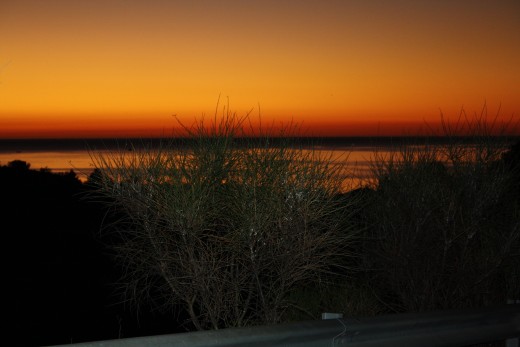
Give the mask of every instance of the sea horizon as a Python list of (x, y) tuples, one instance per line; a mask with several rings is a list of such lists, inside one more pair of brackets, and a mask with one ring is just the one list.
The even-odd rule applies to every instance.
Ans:
[[(190, 145), (190, 138), (92, 138), (90, 139), (0, 139), (0, 166), (6, 165), (10, 162), (16, 160), (24, 161), (29, 164), (31, 169), (45, 169), (57, 173), (75, 172), (81, 181), (85, 181), (95, 168), (93, 157), (98, 153), (112, 153), (151, 149), (166, 143), (180, 148)], [(271, 144), (275, 146), (282, 141), (289, 140), (291, 145), (305, 149), (315, 149), (334, 161), (342, 164), (345, 168), (346, 176), (359, 181), (370, 177), (370, 166), (375, 153), (384, 154), (399, 150), (403, 146), (426, 145), (441, 146), (456, 141), (460, 143), (469, 145), (476, 140), (472, 137), (420, 136), (347, 136), (343, 137), (270, 137)], [(513, 143), (520, 140), (520, 136), (503, 138), (509, 142)], [(237, 139), (237, 144), (254, 139), (245, 137)]]
[[(123, 149), (129, 145), (136, 147), (160, 145), (166, 143), (171, 143), (180, 145), (187, 144), (194, 140), (187, 137), (112, 137), (105, 138), (16, 138), (0, 139), (0, 153), (12, 152), (62, 150), (72, 151), (94, 150), (104, 150)], [(377, 146), (395, 146), (421, 144), (442, 145), (454, 140), (464, 144), (469, 144), (475, 141), (475, 136), (454, 136), (405, 135), (401, 136), (288, 136), (269, 136), (274, 146), (279, 141), (289, 140), (292, 144), (317, 147), (328, 147), (332, 148), (368, 146), (372, 147)], [(493, 136), (511, 142), (520, 140), (520, 136)], [(260, 139), (264, 137), (238, 137), (237, 143), (253, 139)]]

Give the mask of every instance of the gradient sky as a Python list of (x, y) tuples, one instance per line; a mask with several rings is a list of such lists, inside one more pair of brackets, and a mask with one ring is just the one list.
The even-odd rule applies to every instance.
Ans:
[(507, 117), (520, 114), (520, 1), (396, 0), (392, 1), (350, 0), (219, 0), (178, 1), (172, 0), (1, 0), (0, 5), (0, 138), (150, 136), (169, 134), (177, 124), (174, 115), (187, 124), (203, 114), (212, 116), (220, 94), (222, 107), (229, 97), (231, 109), (242, 115), (253, 109), (252, 117), (257, 120), (259, 112), (263, 123), (296, 121), (311, 135), (398, 135), (415, 131), (426, 122), (438, 122), (441, 110), (449, 117), (456, 117), (463, 106), (469, 113), (479, 112), (485, 102), (493, 116), (501, 104), (501, 114)]

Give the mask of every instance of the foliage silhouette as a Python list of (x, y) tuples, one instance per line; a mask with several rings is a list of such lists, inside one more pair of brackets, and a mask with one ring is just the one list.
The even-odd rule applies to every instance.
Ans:
[[(272, 145), (271, 138), (262, 135), (254, 140), (244, 140), (241, 132), (243, 121), (227, 112), (220, 123), (216, 121), (208, 125), (201, 121), (186, 130), (190, 135), (189, 146), (178, 147), (168, 143), (157, 149), (137, 150), (93, 156), (102, 174), (98, 184), (100, 194), (113, 200), (115, 209), (122, 212), (125, 218), (116, 231), (124, 241), (117, 246), (125, 270), (126, 292), (131, 300), (152, 299), (169, 306), (179, 304), (190, 317), (190, 321), (197, 330), (281, 322), (289, 308), (303, 305), (289, 296), (298, 285), (322, 281), (350, 255), (346, 250), (354, 235), (348, 222), (351, 213), (347, 202), (339, 198), (343, 180), (338, 166), (313, 152), (291, 147), (282, 134), (276, 146)], [(163, 293), (158, 297), (149, 294), (156, 287)]]
[(4, 326), (6, 333), (5, 339), (13, 346), (35, 346), (97, 340), (171, 332), (164, 322), (176, 318), (168, 315), (160, 315), (144, 310), (139, 322), (134, 314), (118, 303), (113, 293), (113, 284), (118, 278), (117, 270), (107, 250), (99, 240), (99, 229), (106, 212), (104, 206), (84, 199), (92, 188), (81, 183), (73, 171), (62, 174), (53, 173), (48, 170), (32, 170), (29, 163), (16, 159), (5, 166), (0, 166), (0, 216), (5, 258), (8, 262), (5, 268), (5, 286), (8, 299), (3, 312), (7, 322)]
[(491, 135), (482, 117), (466, 127), (475, 130), (462, 143), (448, 131), (446, 145), (405, 146), (395, 153), (385, 157), (375, 156), (373, 169), (376, 180), (361, 219), (368, 230), (362, 250), (363, 267), (368, 270), (364, 279), (384, 310), (395, 312), (475, 307), (505, 303), (508, 298), (516, 297), (520, 291), (520, 197), (518, 189), (518, 143), (507, 151), (508, 139)]

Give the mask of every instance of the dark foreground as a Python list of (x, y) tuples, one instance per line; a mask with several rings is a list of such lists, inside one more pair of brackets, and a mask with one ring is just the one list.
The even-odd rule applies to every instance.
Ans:
[[(381, 307), (390, 312), (412, 312), (439, 309), (477, 307), (503, 303), (520, 289), (518, 214), (520, 202), (520, 147), (519, 142), (501, 159), (513, 170), (510, 184), (496, 200), (482, 199), (484, 192), (493, 194), (494, 190), (461, 190), (456, 199), (465, 202), (450, 221), (440, 212), (458, 201), (445, 198), (460, 185), (439, 164), (420, 170), (400, 171), (380, 182), (376, 190), (359, 190), (354, 194), (366, 199), (354, 220), (360, 226), (365, 225), (365, 233), (374, 237), (364, 239), (357, 245), (361, 252), (358, 267), (373, 271), (358, 271), (352, 287), (352, 280), (333, 288), (329, 296), (341, 300), (329, 306), (344, 312), (382, 314)], [(108, 225), (118, 217), (107, 213), (107, 205), (92, 199), (93, 187), (78, 180), (75, 173), (57, 174), (44, 170), (32, 170), (24, 161), (15, 161), (0, 167), (0, 219), (5, 255), (4, 284), (7, 288), (4, 331), (8, 334), (2, 338), (15, 346), (30, 346), (62, 344), (179, 332), (191, 327), (184, 318), (170, 311), (158, 311), (153, 303), (140, 306), (138, 311), (121, 302), (117, 283), (122, 273), (106, 244), (113, 244), (100, 231), (103, 225)], [(473, 222), (467, 237), (440, 239), (437, 234), (451, 226), (456, 233), (468, 226), (468, 221)], [(297, 292), (308, 305), (316, 298), (315, 290), (311, 286)], [(443, 248), (446, 254), (442, 268), (427, 260), (440, 255)], [(480, 199), (487, 204), (475, 214), (465, 215)], [(476, 177), (475, 182), (484, 187), (489, 186), (485, 175)], [(474, 228), (481, 228), (481, 235), (474, 235)], [(325, 300), (328, 296), (320, 294), (318, 299)], [(380, 230), (373, 226), (385, 227)]]
[(152, 311), (142, 306), (139, 316), (123, 304), (115, 293), (115, 284), (120, 276), (109, 251), (100, 240), (100, 228), (105, 217), (105, 207), (86, 198), (90, 188), (79, 181), (73, 172), (63, 175), (42, 171), (30, 170), (22, 161), (0, 168), (0, 215), (4, 254), (4, 286), (7, 290), (3, 315), (7, 322), (3, 329), (7, 335), (2, 338), (14, 346), (30, 346), (73, 343), (77, 342), (165, 333), (170, 333), (177, 328), (176, 316)]

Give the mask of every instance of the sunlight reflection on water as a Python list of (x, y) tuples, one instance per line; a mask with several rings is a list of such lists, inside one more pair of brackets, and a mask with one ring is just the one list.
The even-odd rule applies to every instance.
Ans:
[[(45, 168), (55, 172), (68, 172), (73, 169), (77, 174), (81, 181), (85, 181), (95, 167), (94, 162), (89, 151), (85, 150), (54, 150), (50, 151), (32, 151), (10, 152), (0, 152), (0, 165), (7, 165), (9, 161), (22, 160), (31, 164), (31, 169), (38, 169)], [(351, 184), (355, 185), (367, 178), (371, 177), (370, 170), (370, 162), (377, 147), (361, 147), (363, 148), (341, 149), (321, 149), (317, 151), (318, 154), (335, 162), (341, 164), (344, 168), (344, 174), (352, 180)]]
[(31, 169), (40, 169), (44, 168), (49, 169), (53, 172), (69, 172), (70, 170), (74, 170), (82, 181), (85, 181), (94, 168), (93, 162), (88, 151), (65, 151), (44, 151), (22, 152), (10, 152), (0, 153), (0, 165), (7, 165), (9, 161), (18, 160), (22, 160), (31, 164)]

